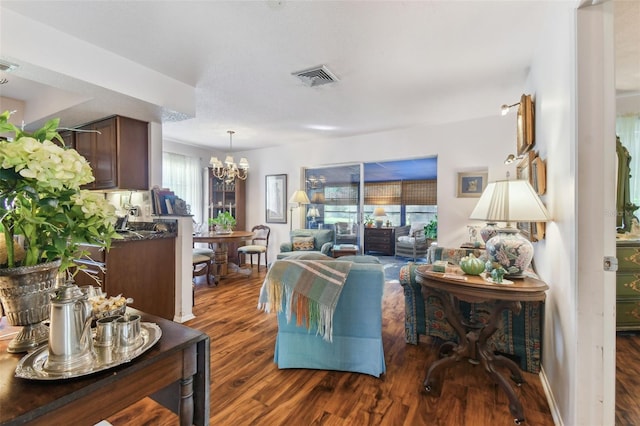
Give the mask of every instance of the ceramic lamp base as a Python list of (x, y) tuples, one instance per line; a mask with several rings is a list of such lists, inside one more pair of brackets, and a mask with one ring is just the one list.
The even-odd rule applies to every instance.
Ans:
[(530, 266), (534, 251), (531, 242), (522, 236), (518, 229), (508, 227), (499, 229), (496, 235), (486, 242), (486, 250), (489, 260), (502, 266), (506, 271), (505, 278), (520, 278), (524, 277), (524, 273)]
[(485, 243), (490, 239), (496, 235), (498, 230), (496, 222), (487, 222), (485, 226), (484, 227), (480, 229), (480, 234), (482, 238)]

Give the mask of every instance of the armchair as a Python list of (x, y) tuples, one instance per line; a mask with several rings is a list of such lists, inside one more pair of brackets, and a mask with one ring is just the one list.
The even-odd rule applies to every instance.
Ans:
[(431, 242), (431, 240), (425, 237), (423, 224), (415, 224), (411, 226), (403, 226), (396, 228), (395, 256), (398, 257), (398, 256), (410, 258), (415, 261), (419, 258), (425, 258)]
[[(296, 325), (295, 313), (291, 313), (291, 319), (287, 321), (287, 307), (283, 307), (284, 311), (277, 314), (278, 328), (274, 356), (274, 361), (280, 369), (298, 368), (357, 372), (378, 377), (386, 371), (382, 338), (382, 300), (384, 285), (384, 269), (377, 259), (366, 256), (361, 256), (351, 267), (333, 315), (333, 337), (331, 342), (325, 340), (313, 330), (309, 331), (305, 325)], [(321, 259), (320, 254), (310, 258), (309, 255), (298, 258), (303, 261), (307, 259)]]
[(356, 244), (357, 240), (357, 228), (355, 223), (343, 222), (336, 222), (335, 225), (336, 236), (335, 241), (336, 244)]
[(290, 232), (290, 241), (281, 243), (280, 248), (280, 252), (277, 256), (277, 259), (282, 259), (291, 256), (297, 256), (303, 253), (321, 253), (329, 256), (334, 242), (334, 229), (298, 229)]
[[(514, 359), (523, 370), (536, 374), (540, 371), (541, 349), (541, 332), (543, 323), (544, 307), (544, 302), (523, 302), (521, 314), (517, 315), (505, 310), (502, 314), (503, 327), (497, 331), (488, 341), (494, 350)], [(435, 297), (429, 297), (426, 306), (421, 290), (421, 285), (417, 283), (415, 269), (421, 265), (410, 262), (400, 269), (400, 283), (403, 287), (405, 298), (405, 339), (407, 343), (418, 344), (420, 335), (425, 335), (448, 341), (457, 341), (457, 334), (447, 321), (443, 319), (445, 315), (441, 302)], [(454, 249), (432, 246), (427, 255), (427, 263), (432, 263), (438, 260), (442, 260), (457, 265), (461, 258), (471, 253), (480, 258), (486, 257), (484, 249)], [(486, 303), (476, 303), (470, 304), (462, 301), (461, 308), (466, 315), (472, 310), (482, 322), (489, 313)]]

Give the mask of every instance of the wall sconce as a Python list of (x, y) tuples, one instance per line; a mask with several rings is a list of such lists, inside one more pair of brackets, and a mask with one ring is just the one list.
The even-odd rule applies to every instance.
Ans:
[(516, 156), (513, 154), (509, 154), (503, 163), (507, 165), (513, 163), (514, 161), (518, 161), (523, 159), (524, 158), (522, 155), (518, 156)]
[(501, 115), (504, 116), (507, 114), (512, 107), (520, 105), (520, 102), (510, 105), (504, 104), (501, 107)]

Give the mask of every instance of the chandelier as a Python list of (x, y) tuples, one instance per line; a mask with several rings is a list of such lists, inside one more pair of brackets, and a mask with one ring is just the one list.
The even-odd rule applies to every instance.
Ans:
[(230, 144), (230, 152), (226, 157), (223, 164), (216, 156), (211, 157), (210, 162), (213, 174), (218, 180), (223, 180), (227, 183), (232, 183), (237, 178), (242, 180), (246, 180), (248, 173), (249, 163), (246, 158), (242, 157), (237, 165), (236, 164), (232, 155), (231, 156), (232, 148), (232, 135), (236, 132), (229, 130)]

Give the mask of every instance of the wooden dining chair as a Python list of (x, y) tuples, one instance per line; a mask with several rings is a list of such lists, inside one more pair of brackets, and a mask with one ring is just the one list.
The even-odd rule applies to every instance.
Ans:
[(264, 253), (265, 259), (265, 264), (268, 269), (268, 261), (267, 257), (270, 233), (270, 228), (265, 225), (257, 225), (252, 228), (252, 232), (256, 235), (252, 238), (251, 244), (239, 247), (237, 250), (238, 256), (238, 260), (240, 260), (240, 255), (244, 255), (244, 262), (246, 265), (246, 258), (249, 254), (251, 267), (253, 267), (253, 255), (258, 255), (258, 270), (259, 272), (261, 255)]

